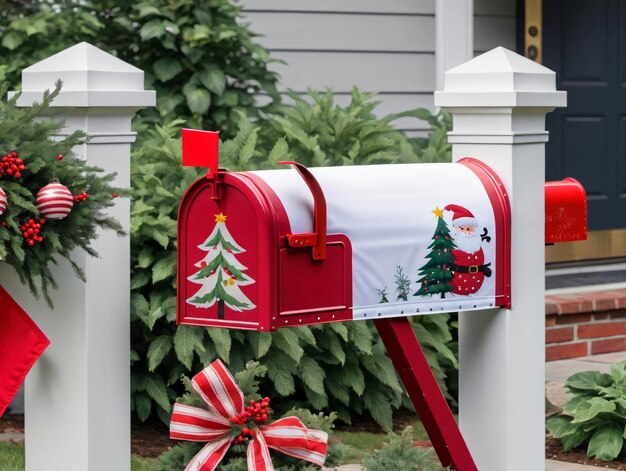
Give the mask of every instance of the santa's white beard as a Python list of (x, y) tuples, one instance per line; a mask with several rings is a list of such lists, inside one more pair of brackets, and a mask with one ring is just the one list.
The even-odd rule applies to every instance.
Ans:
[(468, 253), (472, 254), (480, 250), (481, 246), (481, 239), (480, 235), (476, 233), (470, 234), (463, 232), (454, 234), (453, 240), (458, 250)]

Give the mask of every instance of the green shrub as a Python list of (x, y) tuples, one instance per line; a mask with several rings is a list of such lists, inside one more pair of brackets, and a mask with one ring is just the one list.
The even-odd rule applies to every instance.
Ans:
[(549, 418), (547, 422), (547, 429), (553, 436), (561, 441), (563, 446), (566, 451), (579, 447), (586, 446), (588, 456), (607, 461), (617, 458), (622, 452), (624, 448), (624, 431), (626, 424), (626, 360), (612, 365), (610, 374), (601, 373), (596, 371), (581, 372), (570, 376), (564, 386), (573, 394), (573, 398), (564, 406), (564, 415)]
[(390, 433), (388, 442), (380, 449), (364, 457), (362, 464), (367, 471), (437, 471), (449, 468), (443, 468), (438, 464), (436, 456), (431, 449), (426, 450), (413, 446), (412, 441), (413, 431), (412, 427), (408, 427), (399, 435)]
[(140, 115), (154, 124), (177, 118), (185, 119), (186, 126), (220, 130), (227, 135), (233, 132), (234, 110), (241, 110), (250, 115), (258, 114), (254, 95), (260, 92), (277, 98), (276, 75), (266, 69), (270, 59), (266, 50), (254, 42), (254, 36), (245, 25), (237, 21), (241, 8), (228, 0), (213, 0), (200, 2), (193, 0), (154, 0), (135, 2), (120, 0), (81, 1), (77, 0), (40, 0), (6, 5), (0, 17), (0, 57), (10, 59), (0, 65), (0, 79), (15, 89), (20, 87), (20, 71), (36, 62), (82, 41), (87, 41), (145, 71), (146, 87), (157, 90), (157, 108), (144, 109)]
[[(142, 420), (156, 412), (165, 423), (169, 421), (170, 403), (182, 393), (181, 374), (195, 373), (219, 356), (237, 373), (247, 361), (256, 359), (268, 368), (268, 377), (264, 379), (261, 389), (284, 408), (307, 406), (315, 410), (335, 410), (340, 420), (349, 423), (355, 415), (369, 414), (384, 428), (391, 429), (392, 411), (402, 407), (412, 408), (373, 325), (361, 322), (283, 329), (273, 334), (175, 325), (175, 251), (177, 206), (184, 192), (194, 180), (203, 175), (199, 169), (181, 167), (181, 141), (177, 138), (182, 121), (176, 121), (150, 132), (143, 146), (134, 152), (132, 160), (132, 343), (133, 347), (132, 382), (133, 406)], [(280, 113), (254, 125), (241, 114), (237, 136), (222, 143), (220, 150), (221, 165), (236, 170), (271, 167), (276, 161), (286, 158), (304, 160), (292, 149), (301, 146), (303, 135), (279, 137), (275, 142), (265, 135), (265, 128), (289, 127), (286, 119), (289, 108), (285, 106)], [(405, 135), (391, 128), (391, 119), (375, 120), (369, 98), (355, 90), (353, 103), (344, 108), (333, 105), (332, 113), (322, 115), (333, 121), (338, 116), (352, 116), (346, 123), (359, 122), (365, 143), (378, 141), (377, 159), (391, 162), (399, 147), (407, 149), (406, 154), (416, 161), (420, 158)], [(452, 338), (448, 315), (415, 317), (413, 324), (433, 371), (445, 391), (446, 372), (457, 368), (455, 356), (448, 345)], [(342, 142), (353, 134), (334, 135), (321, 140), (312, 132), (311, 139), (318, 139), (320, 160), (329, 161), (335, 147), (347, 148)], [(367, 161), (362, 147), (351, 159), (358, 163)], [(314, 115), (320, 107), (315, 103), (309, 106)], [(299, 109), (306, 114), (305, 106), (300, 103)], [(360, 109), (370, 109), (366, 117)]]

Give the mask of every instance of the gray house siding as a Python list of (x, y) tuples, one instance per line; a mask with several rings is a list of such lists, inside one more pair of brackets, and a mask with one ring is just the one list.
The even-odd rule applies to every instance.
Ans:
[(475, 0), (474, 5), (474, 47), (475, 55), (481, 54), (498, 46), (502, 46), (515, 51), (516, 43), (516, 25), (517, 19), (516, 0)]
[[(252, 30), (261, 35), (258, 41), (271, 51), (274, 58), (283, 60), (286, 64), (276, 64), (272, 67), (281, 75), (280, 91), (284, 94), (288, 88), (303, 95), (308, 87), (321, 90), (331, 87), (339, 104), (348, 104), (352, 86), (378, 93), (380, 115), (402, 111), (416, 107), (434, 108), (432, 93), (435, 88), (435, 0), (239, 0), (245, 10), (245, 21), (250, 23)], [(475, 7), (475, 52), (482, 52), (498, 45), (513, 47), (515, 40), (515, 0), (477, 0)], [(412, 134), (423, 134), (428, 130), (425, 122), (407, 118), (397, 121), (398, 127)]]

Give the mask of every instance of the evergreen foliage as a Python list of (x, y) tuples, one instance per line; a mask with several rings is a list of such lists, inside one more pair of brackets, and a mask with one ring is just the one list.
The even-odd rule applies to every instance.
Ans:
[(193, 0), (149, 0), (134, 2), (123, 0), (32, 0), (3, 4), (0, 20), (0, 56), (10, 60), (0, 65), (0, 79), (13, 89), (19, 88), (21, 70), (81, 41), (86, 41), (145, 71), (146, 87), (157, 90), (157, 108), (144, 109), (139, 113), (147, 122), (160, 123), (177, 118), (185, 119), (186, 127), (220, 130), (225, 136), (234, 133), (234, 113), (239, 110), (256, 117), (260, 108), (255, 102), (255, 94), (262, 93), (276, 99), (276, 74), (266, 68), (271, 60), (266, 50), (254, 41), (254, 36), (241, 21), (241, 8), (229, 0), (213, 0), (200, 2)]
[(418, 291), (413, 295), (418, 296), (431, 296), (439, 294), (444, 299), (446, 293), (453, 292), (454, 288), (452, 284), (453, 276), (450, 265), (454, 262), (454, 257), (451, 251), (456, 248), (450, 234), (449, 228), (441, 215), (437, 215), (437, 225), (431, 243), (428, 247), (432, 251), (425, 257), (429, 260), (419, 269)]
[[(161, 455), (157, 471), (183, 471), (186, 465), (201, 449), (205, 443), (181, 442)], [(245, 402), (264, 396), (265, 392), (259, 390), (260, 380), (267, 374), (267, 368), (252, 360), (246, 364), (243, 370), (235, 374), (235, 378), (245, 396)], [(336, 417), (334, 413), (327, 415), (321, 413), (315, 414), (306, 409), (293, 409), (285, 412), (284, 417), (295, 416), (299, 418), (307, 428), (325, 431), (331, 435)], [(233, 445), (217, 469), (221, 471), (247, 471), (248, 467), (245, 460), (247, 443), (240, 445)], [(320, 468), (310, 463), (270, 450), (276, 471), (316, 471)], [(327, 457), (325, 465), (329, 467), (339, 465), (346, 451), (346, 446), (339, 444), (329, 444)], [(206, 404), (200, 399), (193, 389), (190, 381), (186, 378), (186, 393), (177, 401), (183, 404), (199, 407), (206, 408)], [(281, 417), (275, 417), (269, 423)]]
[[(6, 173), (0, 177), (0, 187), (6, 192), (8, 203), (7, 209), (0, 217), (0, 261), (10, 265), (35, 296), (43, 295), (48, 304), (53, 305), (48, 292), (58, 284), (50, 272), (50, 266), (57, 263), (59, 258), (65, 258), (70, 262), (78, 277), (84, 280), (82, 269), (71, 259), (71, 251), (80, 247), (93, 257), (98, 255), (90, 245), (95, 238), (99, 228), (111, 229), (123, 236), (123, 231), (118, 222), (104, 213), (105, 209), (113, 205), (113, 193), (128, 193), (111, 185), (116, 174), (104, 174), (102, 169), (88, 165), (86, 161), (75, 157), (71, 152), (72, 147), (86, 142), (84, 133), (78, 131), (58, 139), (64, 123), (57, 119), (38, 119), (52, 113), (50, 105), (60, 92), (61, 83), (57, 83), (54, 91), (44, 93), (42, 102), (28, 108), (20, 108), (16, 106), (18, 94), (6, 102), (0, 102), (0, 154), (4, 155), (15, 150), (26, 166), (20, 178), (16, 179)], [(26, 244), (21, 228), (30, 218), (40, 222), (40, 216), (35, 204), (37, 192), (55, 178), (69, 188), (74, 195), (84, 192), (88, 193), (88, 198), (81, 202), (75, 202), (71, 213), (62, 220), (46, 220), (41, 229), (42, 242), (31, 247)], [(6, 96), (6, 87), (0, 90), (0, 96)], [(57, 160), (57, 155), (64, 155), (63, 160)]]
[(443, 468), (438, 464), (436, 455), (430, 450), (424, 450), (413, 446), (411, 442), (413, 434), (412, 427), (407, 427), (401, 435), (389, 434), (389, 441), (380, 449), (364, 457), (362, 464), (367, 471), (443, 471), (449, 468)]
[[(275, 333), (249, 332), (175, 325), (175, 252), (177, 208), (184, 191), (198, 178), (203, 176), (203, 170), (181, 166), (180, 120), (149, 132), (142, 147), (134, 152), (132, 162), (132, 343), (133, 347), (132, 378), (133, 406), (142, 420), (155, 413), (169, 424), (170, 403), (183, 392), (180, 375), (198, 371), (220, 356), (233, 372), (241, 371), (248, 360), (256, 359), (269, 370), (260, 388), (285, 408), (308, 406), (315, 410), (336, 410), (339, 420), (349, 424), (354, 416), (369, 414), (384, 428), (391, 429), (392, 411), (401, 407), (412, 408), (373, 325), (362, 322), (282, 329)], [(305, 136), (295, 133), (293, 138), (286, 133), (272, 141), (267, 137), (265, 127), (289, 126), (285, 113), (266, 117), (268, 124), (253, 124), (241, 114), (236, 136), (220, 145), (220, 165), (235, 170), (270, 168), (279, 160), (288, 159), (301, 160), (292, 147), (298, 148)], [(321, 121), (343, 116), (351, 129), (361, 120), (363, 146), (378, 146), (378, 158), (391, 162), (400, 145), (407, 149), (417, 149), (405, 136), (389, 127), (390, 119), (380, 121), (373, 117), (369, 99), (355, 89), (353, 103), (345, 107), (332, 106), (332, 113), (319, 114), (320, 104), (307, 105), (312, 109), (301, 113), (311, 114)], [(450, 315), (415, 317), (412, 323), (435, 375), (446, 394), (446, 374), (458, 367), (450, 346), (453, 339), (448, 323)], [(331, 155), (335, 148), (346, 147), (342, 144), (345, 134), (328, 138), (320, 152)], [(367, 119), (360, 115), (364, 102), (371, 111)], [(366, 162), (366, 157), (354, 155), (354, 162)], [(419, 151), (412, 151), (416, 160), (420, 158)], [(320, 124), (315, 127), (321, 129), (330, 126)]]

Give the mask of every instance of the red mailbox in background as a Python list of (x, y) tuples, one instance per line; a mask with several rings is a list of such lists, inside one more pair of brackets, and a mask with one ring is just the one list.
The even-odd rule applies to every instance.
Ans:
[(573, 178), (565, 178), (564, 180), (545, 183), (545, 244), (583, 240), (587, 240), (587, 204), (586, 193), (581, 183)]

